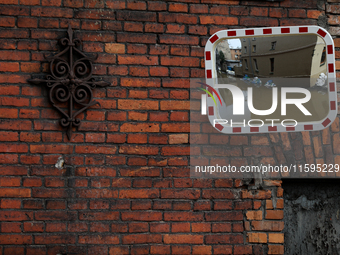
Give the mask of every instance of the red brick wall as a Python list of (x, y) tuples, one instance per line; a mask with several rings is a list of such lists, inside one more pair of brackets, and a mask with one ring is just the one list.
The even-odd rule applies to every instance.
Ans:
[[(324, 24), (334, 36), (340, 35), (338, 24), (340, 6), (336, 0), (320, 1), (300, 1), (286, 0), (279, 2), (204, 0), (163, 1), (80, 0), (0, 0), (0, 142), (0, 181), (1, 211), (0, 255), (77, 254), (283, 254), (283, 192), (280, 181), (264, 181), (259, 189), (250, 189), (253, 185), (240, 180), (218, 179), (191, 179), (188, 170), (189, 158), (189, 78), (204, 77), (204, 45), (209, 36), (220, 29), (262, 26)], [(42, 74), (49, 69), (43, 57), (58, 50), (57, 40), (65, 36), (68, 23), (75, 31), (75, 36), (83, 41), (82, 47), (85, 52), (99, 54), (95, 64), (95, 74), (112, 83), (112, 87), (95, 90), (95, 97), (103, 107), (94, 106), (82, 115), (82, 125), (74, 134), (74, 139), (70, 142), (58, 121), (60, 116), (49, 104), (46, 87), (28, 84), (32, 74)], [(340, 162), (339, 119), (330, 128), (320, 132), (312, 132), (251, 136), (230, 135), (229, 144), (245, 151), (257, 151), (264, 161), (287, 161), (291, 159), (309, 162)], [(65, 166), (61, 171), (54, 166), (60, 156), (65, 160)], [(340, 47), (340, 39), (335, 39), (336, 47)]]

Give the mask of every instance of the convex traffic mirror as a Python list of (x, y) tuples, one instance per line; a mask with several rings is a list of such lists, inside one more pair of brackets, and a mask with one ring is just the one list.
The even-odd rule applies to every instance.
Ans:
[(207, 114), (210, 122), (215, 129), (223, 133), (255, 133), (318, 130), (328, 127), (336, 117), (337, 111), (336, 77), (335, 72), (334, 47), (332, 38), (325, 29), (315, 26), (293, 27), (255, 28), (219, 31), (210, 37), (205, 48), (205, 65), (206, 79), (205, 83), (201, 83), (202, 96), (201, 111), (203, 115)]

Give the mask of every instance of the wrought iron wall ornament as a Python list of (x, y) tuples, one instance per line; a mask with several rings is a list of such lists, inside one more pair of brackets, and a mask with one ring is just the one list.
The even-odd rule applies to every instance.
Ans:
[(50, 75), (46, 75), (45, 79), (29, 79), (28, 82), (35, 84), (45, 84), (50, 88), (49, 93), (49, 98), (52, 104), (62, 115), (60, 123), (63, 127), (67, 127), (67, 135), (69, 139), (71, 139), (72, 133), (72, 126), (78, 127), (82, 121), (77, 116), (91, 106), (101, 103), (93, 100), (92, 90), (97, 86), (103, 87), (111, 85), (109, 82), (103, 81), (95, 81), (92, 77), (93, 68), (92, 61), (96, 59), (96, 57), (89, 57), (87, 56), (77, 48), (82, 42), (77, 38), (73, 38), (73, 31), (69, 25), (67, 33), (68, 37), (62, 38), (59, 43), (66, 48), (56, 55), (51, 57), (45, 57), (49, 62)]

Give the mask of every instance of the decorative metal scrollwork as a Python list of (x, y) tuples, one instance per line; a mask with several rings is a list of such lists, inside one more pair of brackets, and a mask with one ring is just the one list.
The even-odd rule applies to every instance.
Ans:
[(68, 38), (62, 38), (59, 43), (66, 48), (56, 55), (51, 57), (45, 57), (49, 62), (50, 74), (46, 75), (45, 79), (29, 79), (28, 82), (35, 84), (45, 84), (50, 88), (49, 93), (49, 98), (52, 104), (62, 115), (60, 123), (63, 127), (67, 127), (67, 136), (71, 141), (72, 133), (72, 126), (78, 127), (82, 121), (77, 116), (91, 106), (101, 103), (93, 100), (92, 90), (97, 86), (102, 87), (109, 86), (110, 83), (103, 81), (95, 81), (92, 77), (93, 68), (92, 61), (96, 59), (96, 57), (89, 57), (87, 56), (77, 48), (82, 42), (77, 38), (73, 38), (73, 32), (70, 26), (68, 28)]

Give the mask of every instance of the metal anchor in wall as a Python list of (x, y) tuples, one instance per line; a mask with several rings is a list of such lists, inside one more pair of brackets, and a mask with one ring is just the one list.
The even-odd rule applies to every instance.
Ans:
[(51, 57), (45, 57), (49, 62), (49, 68), (50, 74), (46, 75), (44, 79), (37, 78), (27, 80), (33, 84), (46, 84), (49, 89), (49, 98), (54, 108), (56, 108), (62, 115), (60, 122), (61, 126), (67, 128), (67, 135), (70, 141), (71, 140), (72, 134), (72, 126), (77, 127), (81, 124), (81, 120), (77, 116), (88, 108), (96, 104), (101, 104), (94, 100), (92, 91), (96, 86), (105, 87), (110, 85), (110, 83), (105, 81), (95, 81), (94, 77), (92, 79), (93, 67), (92, 61), (96, 59), (96, 57), (89, 57), (77, 48), (82, 42), (77, 38), (73, 38), (73, 32), (70, 24), (67, 31), (68, 37), (60, 39), (60, 44), (65, 47), (61, 52)]

